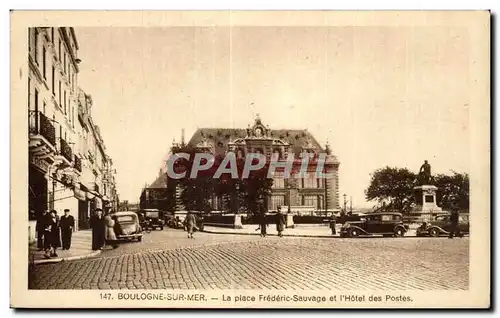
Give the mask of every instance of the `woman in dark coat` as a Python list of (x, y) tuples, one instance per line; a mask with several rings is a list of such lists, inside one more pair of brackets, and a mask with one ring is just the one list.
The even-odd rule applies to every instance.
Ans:
[(55, 210), (52, 210), (48, 216), (47, 216), (45, 224), (44, 223), (45, 229), (44, 237), (45, 257), (47, 258), (54, 257), (58, 256), (56, 252), (57, 248), (61, 246), (60, 240), (60, 236), (59, 219)]
[(92, 250), (99, 250), (103, 248), (105, 244), (106, 222), (104, 218), (102, 209), (96, 209), (96, 214), (92, 217), (90, 221), (90, 225), (92, 229)]

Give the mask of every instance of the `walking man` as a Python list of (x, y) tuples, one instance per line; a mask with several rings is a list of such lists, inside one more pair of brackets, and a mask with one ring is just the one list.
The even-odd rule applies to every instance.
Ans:
[(330, 221), (331, 234), (334, 235), (336, 235), (336, 219), (335, 215), (332, 215)]
[(267, 226), (265, 208), (264, 209), (263, 205), (259, 205), (260, 213), (260, 217), (259, 224), (260, 222), (260, 227), (259, 227), (261, 232), (260, 236), (262, 237), (266, 237), (267, 233)]
[(100, 250), (104, 247), (105, 241), (106, 224), (103, 215), (103, 210), (99, 208), (95, 210), (95, 215), (91, 218), (90, 223), (92, 230), (92, 250)]
[(284, 231), (285, 223), (286, 223), (285, 216), (282, 212), (281, 210), (281, 206), (278, 206), (277, 209), (277, 213), (276, 217), (277, 217), (276, 221), (276, 225), (279, 238), (283, 236), (282, 233)]
[(71, 246), (71, 242), (72, 234), (75, 224), (75, 221), (73, 216), (69, 214), (70, 210), (65, 208), (64, 213), (64, 214), (60, 219), (61, 236), (62, 240), (62, 249), (65, 250), (69, 250)]
[(451, 226), (451, 228), (449, 234), (449, 238), (451, 238), (451, 239), (455, 236), (461, 237), (459, 236), (461, 236), (458, 229), (459, 213), (458, 208), (457, 210), (456, 206), (453, 206), (450, 218)]
[(188, 234), (188, 238), (193, 238), (193, 233), (196, 226), (196, 219), (193, 213), (189, 211), (188, 212), (186, 216), (185, 221), (185, 222)]

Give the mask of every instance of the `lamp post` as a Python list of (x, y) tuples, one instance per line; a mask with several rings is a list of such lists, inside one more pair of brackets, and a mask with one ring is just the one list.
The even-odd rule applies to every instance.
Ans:
[(291, 210), (291, 185), (289, 184), (287, 184), (287, 198), (288, 208), (288, 212), (292, 211)]
[(347, 200), (346, 199), (347, 195), (345, 193), (343, 194), (344, 200), (344, 211), (346, 214), (347, 210), (346, 208), (347, 204)]
[(236, 183), (236, 187), (235, 185), (236, 191), (236, 214), (239, 214), (239, 190), (240, 186), (239, 183)]

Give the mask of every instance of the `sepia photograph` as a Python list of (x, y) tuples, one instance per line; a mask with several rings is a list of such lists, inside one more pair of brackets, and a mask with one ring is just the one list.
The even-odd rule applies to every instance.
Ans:
[(12, 139), (11, 166), (11, 307), (202, 307), (207, 308), (314, 307), (451, 307), (486, 308), (490, 306), (490, 12), (484, 11), (358, 12), (212, 11), (116, 12), (12, 11), (11, 16)]

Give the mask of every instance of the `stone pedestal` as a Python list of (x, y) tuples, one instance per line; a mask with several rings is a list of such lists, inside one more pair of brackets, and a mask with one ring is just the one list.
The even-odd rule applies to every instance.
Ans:
[(241, 215), (237, 214), (234, 217), (233, 228), (236, 229), (242, 229), (243, 227), (241, 217)]
[(293, 219), (293, 214), (289, 213), (287, 213), (286, 216), (286, 228), (293, 228), (295, 227)]
[(415, 193), (415, 200), (416, 206), (412, 209), (411, 214), (416, 216), (433, 215), (437, 213), (443, 213), (442, 209), (437, 205), (436, 193), (438, 188), (432, 185), (423, 185), (414, 187)]

